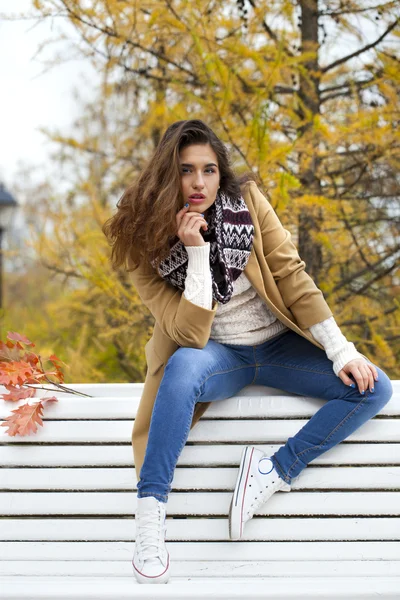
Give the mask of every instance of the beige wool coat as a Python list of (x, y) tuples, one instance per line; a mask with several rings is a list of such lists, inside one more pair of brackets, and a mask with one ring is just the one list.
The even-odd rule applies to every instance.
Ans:
[[(249, 181), (241, 186), (242, 195), (250, 212), (255, 230), (252, 251), (244, 272), (260, 296), (280, 321), (321, 349), (322, 345), (313, 338), (309, 327), (332, 316), (332, 312), (319, 289), (305, 270), (305, 262), (300, 258), (289, 231), (284, 228), (272, 206), (262, 193), (254, 181)], [(214, 300), (211, 310), (195, 305), (185, 298), (183, 292), (162, 278), (149, 264), (141, 265), (129, 274), (142, 301), (155, 318), (153, 334), (144, 349), (148, 367), (143, 390), (132, 432), (132, 441), (135, 467), (138, 480), (146, 449), (153, 406), (164, 371), (165, 364), (179, 346), (201, 348), (207, 344), (218, 303)], [(191, 427), (193, 427), (212, 403), (196, 403)]]

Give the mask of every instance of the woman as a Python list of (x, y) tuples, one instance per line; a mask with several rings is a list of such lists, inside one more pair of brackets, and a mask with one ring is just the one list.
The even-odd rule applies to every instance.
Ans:
[(244, 447), (229, 513), (230, 539), (241, 539), (244, 525), (275, 491), (290, 491), (292, 481), (314, 459), (340, 442), (380, 411), (393, 395), (392, 385), (386, 374), (363, 355), (342, 334), (322, 293), (307, 273), (287, 230), (282, 225), (272, 207), (249, 175), (238, 180), (231, 168), (226, 147), (201, 119), (175, 122), (165, 132), (153, 156), (136, 181), (124, 194), (118, 204), (118, 211), (102, 229), (113, 242), (112, 259), (115, 268), (127, 261), (132, 280), (141, 299), (155, 317), (154, 334), (145, 347), (148, 368), (143, 393), (133, 428), (132, 439), (137, 477), (136, 541), (133, 562), (135, 576), (140, 583), (163, 583), (168, 581), (170, 564), (165, 542), (166, 505), (176, 464), (191, 429), (212, 402), (232, 397), (244, 387), (253, 384), (263, 384), (294, 393), (327, 400), (300, 431), (270, 457), (251, 445)]

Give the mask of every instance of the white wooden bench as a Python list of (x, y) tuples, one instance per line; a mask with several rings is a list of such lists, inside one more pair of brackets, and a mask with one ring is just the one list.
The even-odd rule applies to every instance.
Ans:
[[(136, 582), (131, 565), (135, 536), (136, 479), (130, 435), (143, 384), (77, 384), (68, 386), (91, 395), (92, 399), (58, 393), (59, 402), (45, 406), (45, 426), (29, 437), (9, 437), (1, 426), (1, 550), (0, 599), (119, 599), (164, 598), (177, 599), (224, 598), (335, 599), (400, 599), (400, 381), (393, 381), (395, 393), (383, 410), (346, 440), (311, 463), (297, 479), (290, 494), (277, 492), (247, 524), (241, 541), (229, 541), (227, 516), (243, 445), (252, 443), (271, 454), (302, 426), (325, 401), (287, 394), (277, 389), (250, 385), (234, 398), (213, 404), (193, 429), (178, 462), (167, 507), (167, 544), (171, 559), (171, 578), (167, 585), (141, 585)], [(18, 406), (0, 402), (2, 419)]]

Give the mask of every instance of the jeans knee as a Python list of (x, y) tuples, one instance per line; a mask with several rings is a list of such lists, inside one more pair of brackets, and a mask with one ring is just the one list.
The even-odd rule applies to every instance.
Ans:
[(376, 367), (378, 371), (378, 381), (375, 381), (374, 385), (375, 389), (375, 393), (370, 396), (371, 397), (375, 396), (377, 401), (381, 408), (387, 404), (390, 400), (394, 392), (392, 383), (390, 379), (384, 371), (380, 368)]
[(202, 362), (197, 354), (202, 350), (189, 347), (180, 347), (169, 357), (164, 370), (164, 375), (162, 383), (162, 388), (170, 384), (174, 391), (180, 393), (189, 398), (198, 394), (204, 377), (203, 370), (201, 366)]
[(204, 358), (204, 354), (203, 350), (190, 347), (180, 347), (170, 356), (166, 364), (165, 370), (167, 370), (173, 374), (179, 381), (188, 381), (201, 379), (203, 373), (206, 368), (206, 364)]

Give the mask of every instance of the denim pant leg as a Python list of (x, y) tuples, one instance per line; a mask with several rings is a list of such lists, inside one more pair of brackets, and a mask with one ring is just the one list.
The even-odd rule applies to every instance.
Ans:
[(393, 388), (389, 378), (377, 365), (378, 381), (374, 382), (375, 392), (370, 392), (368, 388), (362, 396), (358, 387), (352, 388), (344, 383), (333, 371), (333, 364), (324, 351), (293, 331), (287, 331), (280, 339), (280, 344), (272, 349), (263, 344), (256, 346), (257, 372), (254, 383), (274, 387), (291, 393), (323, 399), (327, 401), (296, 434), (292, 437), (272, 456), (272, 460), (280, 476), (289, 484), (311, 461), (346, 438), (363, 424), (377, 414), (389, 401), (393, 393)]
[(176, 465), (189, 435), (196, 402), (205, 402), (226, 399), (236, 394), (244, 387), (253, 381), (255, 373), (253, 346), (241, 346), (236, 349), (211, 340), (203, 348), (179, 347), (167, 362), (154, 404), (150, 426), (147, 446), (138, 484), (138, 497), (153, 496), (162, 501), (167, 502)]

